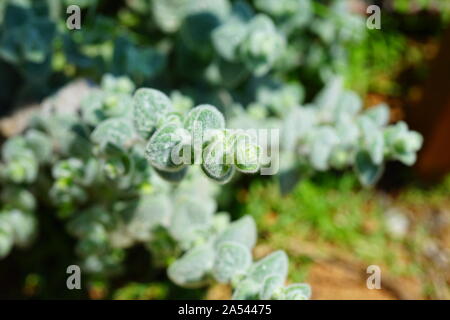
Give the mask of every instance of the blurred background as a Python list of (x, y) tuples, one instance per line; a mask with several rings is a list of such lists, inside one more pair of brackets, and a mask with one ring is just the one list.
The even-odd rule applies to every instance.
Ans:
[[(221, 109), (228, 118), (233, 117), (232, 105), (238, 102), (247, 111), (255, 111), (254, 102), (266, 106), (271, 114), (283, 113), (284, 104), (310, 103), (335, 74), (340, 76), (346, 88), (359, 93), (366, 108), (385, 101), (391, 109), (391, 122), (403, 120), (424, 136), (424, 144), (413, 167), (407, 167), (397, 162), (388, 163), (382, 178), (373, 188), (367, 189), (360, 186), (352, 171), (327, 170), (296, 181), (288, 194), (281, 192), (278, 181), (265, 177), (243, 177), (221, 188), (217, 199), (220, 210), (231, 212), (234, 219), (249, 213), (256, 219), (260, 236), (254, 255), (259, 258), (276, 249), (285, 249), (290, 258), (290, 282), (309, 282), (313, 289), (313, 299), (450, 299), (450, 175), (450, 48), (450, 0), (327, 0), (307, 1), (287, 23), (279, 12), (289, 12), (289, 0), (277, 8), (278, 1), (241, 1), (253, 11), (268, 14), (286, 32), (287, 50), (269, 71), (244, 70), (239, 63), (229, 63), (218, 57), (217, 41), (210, 34), (236, 0), (116, 0), (0, 0), (0, 143), (22, 131), (27, 124), (33, 111), (40, 109), (45, 97), (57, 94), (60, 108), (70, 108), (79, 104), (82, 96), (99, 82), (105, 73), (128, 77), (139, 87), (151, 87), (189, 97), (193, 104), (210, 103)], [(89, 277), (82, 291), (60, 290), (65, 283), (65, 267), (77, 259), (74, 250), (75, 240), (66, 234), (63, 224), (52, 212), (40, 212), (38, 216), (39, 232), (34, 242), (25, 249), (15, 249), (0, 262), (0, 298), (36, 298), (147, 299), (198, 298), (215, 299), (230, 298), (230, 289), (222, 284), (206, 289), (187, 290), (179, 288), (167, 281), (163, 270), (149, 268), (151, 257), (140, 245), (129, 249), (121, 273), (112, 277), (98, 274)], [(366, 267), (373, 264), (382, 268), (382, 290), (368, 290)], [(81, 30), (68, 30), (66, 8), (72, 4), (81, 7)], [(367, 7), (374, 4), (381, 8), (381, 29), (366, 28)], [(266, 95), (259, 94), (261, 88), (269, 88)], [(7, 199), (2, 198), (2, 206), (7, 206)]]

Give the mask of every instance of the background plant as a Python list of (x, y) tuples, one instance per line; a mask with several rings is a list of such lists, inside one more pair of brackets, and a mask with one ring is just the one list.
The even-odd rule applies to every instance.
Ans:
[[(301, 87), (298, 78), (316, 91), (331, 73), (345, 65), (346, 57), (344, 46), (363, 37), (363, 18), (350, 12), (344, 1), (336, 0), (319, 3), (311, 1), (281, 1), (279, 5), (274, 5), (267, 1), (204, 0), (194, 5), (186, 1), (127, 1), (122, 5), (112, 6), (100, 0), (69, 2), (82, 8), (83, 23), (81, 31), (69, 31), (65, 24), (67, 2), (48, 0), (38, 1), (8, 0), (3, 2), (0, 14), (0, 53), (2, 70), (9, 73), (9, 78), (4, 81), (12, 89), (4, 91), (2, 100), (5, 105), (17, 104), (34, 98), (44, 96), (69, 79), (78, 76), (88, 76), (98, 81), (106, 71), (118, 75), (126, 74), (139, 86), (145, 85), (162, 89), (178, 89), (192, 97), (197, 105), (209, 101), (220, 108), (228, 107), (234, 100), (252, 102), (257, 92), (268, 86), (276, 88), (295, 81), (297, 87)], [(31, 39), (25, 43), (19, 40), (24, 37)], [(257, 45), (264, 38), (264, 46)]]
[(388, 125), (390, 118), (390, 110), (386, 104), (381, 104), (362, 111), (362, 101), (356, 93), (348, 90), (343, 90), (341, 78), (334, 78), (317, 97), (312, 104), (294, 108), (287, 112), (283, 122), (283, 141), (284, 151), (289, 153), (281, 157), (286, 161), (283, 165), (288, 171), (293, 162), (297, 162), (297, 166), (301, 168), (301, 177), (309, 171), (341, 170), (352, 166), (362, 185), (367, 186), (374, 185), (381, 176), (385, 162), (391, 160), (397, 160), (409, 166), (415, 164), (417, 151), (422, 147), (423, 138), (419, 133), (409, 130), (407, 124), (402, 122), (392, 125)]

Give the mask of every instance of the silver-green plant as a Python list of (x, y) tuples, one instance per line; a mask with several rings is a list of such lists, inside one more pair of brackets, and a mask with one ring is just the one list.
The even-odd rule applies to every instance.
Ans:
[(353, 169), (361, 184), (366, 187), (374, 186), (381, 177), (385, 167), (385, 163), (391, 161), (399, 161), (408, 166), (412, 166), (423, 143), (423, 139), (420, 133), (410, 130), (404, 121), (390, 125), (390, 109), (385, 103), (363, 109), (363, 102), (357, 93), (344, 88), (342, 77), (333, 76), (319, 94), (309, 103), (303, 103), (303, 90), (295, 84), (286, 85), (263, 78), (257, 86), (256, 99), (244, 108), (239, 104), (235, 104), (230, 115), (229, 127), (280, 128), (280, 140), (270, 143), (279, 143), (280, 153), (278, 158), (280, 171), (281, 187), (287, 191), (302, 177), (309, 177), (317, 172)]
[(312, 103), (304, 106), (294, 106), (287, 111), (282, 121), (282, 144), (285, 154), (282, 159), (286, 160), (284, 164), (285, 169), (295, 166), (300, 167), (306, 172), (311, 171), (325, 171), (333, 169), (341, 170), (352, 166), (361, 183), (365, 186), (370, 186), (376, 183), (383, 171), (385, 162), (395, 160), (399, 161), (409, 166), (415, 164), (417, 151), (422, 147), (423, 138), (418, 132), (410, 131), (404, 121), (393, 125), (389, 125), (390, 112), (388, 105), (382, 104), (363, 110), (363, 103), (357, 94), (349, 90), (344, 90), (341, 78), (337, 77), (332, 79)]
[(222, 283), (231, 283), (234, 289), (233, 299), (275, 299), (302, 300), (309, 299), (311, 295), (311, 288), (306, 284), (300, 284), (285, 286), (288, 268), (288, 259), (285, 253), (281, 251), (277, 251), (256, 262), (252, 261), (251, 250), (255, 244), (257, 234), (255, 224), (252, 218), (248, 216), (236, 221), (223, 228), (207, 241), (196, 246), (184, 254), (181, 259), (172, 264), (168, 269), (169, 276), (175, 283), (185, 286), (198, 286), (212, 278)]
[[(108, 277), (120, 272), (127, 249), (138, 243), (143, 244), (153, 255), (158, 264), (168, 268), (168, 276), (176, 284), (186, 287), (195, 287), (215, 281), (230, 283), (235, 290), (233, 295), (234, 299), (309, 299), (311, 289), (305, 284), (285, 286), (288, 263), (286, 253), (276, 252), (254, 263), (251, 252), (256, 242), (257, 233), (254, 220), (249, 215), (231, 223), (228, 213), (217, 213), (216, 193), (219, 183), (225, 183), (237, 172), (254, 173), (259, 170), (259, 146), (244, 133), (227, 129), (223, 115), (211, 105), (202, 105), (185, 112), (189, 99), (182, 99), (176, 92), (174, 101), (160, 91), (148, 88), (135, 89), (134, 84), (124, 77), (116, 78), (106, 75), (100, 86), (82, 101), (79, 111), (62, 113), (57, 105), (35, 116), (24, 133), (10, 139), (3, 145), (0, 183), (2, 202), (0, 217), (0, 257), (6, 257), (14, 245), (24, 246), (30, 243), (37, 232), (37, 222), (43, 207), (57, 212), (58, 218), (65, 222), (68, 233), (78, 240), (75, 250), (81, 259), (84, 271)], [(187, 162), (176, 163), (172, 155), (186, 156)], [(195, 151), (199, 151), (202, 161), (197, 165)]]

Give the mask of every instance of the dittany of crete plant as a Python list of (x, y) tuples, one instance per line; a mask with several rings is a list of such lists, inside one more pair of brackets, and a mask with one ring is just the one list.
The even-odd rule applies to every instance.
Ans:
[(363, 110), (361, 98), (355, 93), (349, 90), (343, 90), (342, 78), (334, 77), (312, 103), (302, 106), (294, 106), (287, 111), (282, 121), (282, 147), (284, 154), (280, 156), (284, 171), (294, 167), (299, 168), (304, 175), (315, 171), (342, 170), (352, 166), (362, 185), (367, 186), (374, 185), (381, 176), (386, 161), (399, 161), (409, 166), (413, 165), (416, 160), (416, 155), (423, 142), (422, 136), (417, 132), (409, 130), (407, 124), (401, 121), (389, 126), (390, 111), (388, 105), (382, 104)]
[(386, 161), (399, 161), (408, 166), (413, 165), (423, 142), (422, 136), (417, 132), (409, 130), (407, 124), (402, 121), (389, 125), (390, 115), (389, 107), (384, 103), (364, 109), (362, 101), (358, 94), (350, 90), (344, 89), (342, 77), (333, 76), (324, 88), (311, 103), (303, 103), (303, 96), (296, 86), (268, 85), (261, 91), (257, 100), (244, 107), (235, 104), (229, 123), (230, 127), (280, 128), (280, 140), (276, 150), (280, 149), (279, 163), (274, 166), (280, 169), (279, 179), (282, 190), (289, 191), (300, 178), (309, 177), (315, 173), (321, 171), (353, 169), (361, 184), (366, 187), (374, 186), (382, 175)]
[(231, 284), (234, 289), (233, 299), (308, 299), (312, 293), (308, 284), (293, 284), (285, 286), (289, 259), (283, 251), (277, 251), (258, 261), (253, 261), (251, 252), (256, 242), (257, 233), (254, 221), (249, 215), (231, 223), (228, 213), (217, 213), (215, 194), (219, 183), (225, 183), (235, 172), (254, 173), (259, 170), (259, 146), (245, 132), (226, 130), (223, 115), (212, 106), (204, 105), (182, 112), (190, 103), (175, 93), (173, 99), (154, 89), (142, 88), (135, 91), (134, 84), (126, 78), (115, 78), (105, 75), (101, 88), (94, 90), (82, 103), (79, 112), (63, 113), (58, 111), (58, 106), (36, 115), (25, 132), (6, 141), (2, 149), (1, 175), (0, 256), (6, 257), (14, 245), (27, 246), (37, 232), (37, 220), (42, 208), (51, 208), (66, 225), (68, 232), (78, 240), (76, 247), (84, 271), (108, 277), (120, 272), (127, 249), (137, 243), (143, 244), (162, 267), (168, 266), (168, 276), (176, 284), (186, 287), (199, 287), (215, 281)]

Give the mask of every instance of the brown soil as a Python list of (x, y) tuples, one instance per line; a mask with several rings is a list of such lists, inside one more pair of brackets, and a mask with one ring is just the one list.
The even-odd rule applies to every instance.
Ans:
[[(412, 299), (421, 299), (420, 290), (420, 283), (410, 279), (401, 279), (402, 289), (400, 294), (398, 290), (398, 283), (393, 284), (391, 279), (388, 283), (383, 283), (383, 277), (382, 275), (381, 289), (368, 289), (366, 285), (367, 275), (354, 269), (351, 267), (334, 263), (315, 263), (310, 269), (307, 281), (313, 287), (313, 295), (312, 299), (319, 300), (327, 300), (331, 299), (338, 300), (383, 300)], [(404, 292), (407, 287), (408, 296), (404, 296)]]

